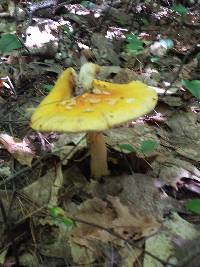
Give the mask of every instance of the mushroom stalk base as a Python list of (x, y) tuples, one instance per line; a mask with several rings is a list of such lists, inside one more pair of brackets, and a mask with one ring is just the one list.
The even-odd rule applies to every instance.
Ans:
[(105, 139), (103, 134), (98, 132), (90, 132), (92, 133), (88, 133), (87, 138), (91, 158), (90, 162), (91, 176), (97, 178), (108, 175), (107, 155), (107, 150), (105, 142)]

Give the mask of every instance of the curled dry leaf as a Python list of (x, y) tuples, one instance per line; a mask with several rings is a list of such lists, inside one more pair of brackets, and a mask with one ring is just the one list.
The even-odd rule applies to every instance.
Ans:
[(161, 155), (161, 152), (158, 158), (152, 163), (152, 167), (155, 173), (161, 182), (162, 184), (166, 184), (171, 186), (178, 190), (178, 184), (182, 184), (183, 183), (182, 178), (186, 179), (190, 179), (199, 183), (200, 181), (200, 171), (191, 163), (181, 159), (176, 158), (168, 153), (164, 151)]
[[(99, 225), (108, 229), (112, 228), (118, 234), (124, 238), (137, 240), (143, 237), (149, 236), (155, 233), (160, 229), (163, 213), (165, 212), (161, 202), (165, 202), (160, 197), (158, 189), (155, 186), (151, 177), (144, 175), (138, 175), (131, 176), (123, 176), (112, 178), (107, 178), (107, 184), (92, 183), (91, 188), (91, 193), (95, 198), (83, 202), (76, 211), (74, 211), (73, 217), (89, 222), (89, 223)], [(113, 242), (118, 245), (123, 246), (123, 242), (100, 228), (89, 225), (79, 224), (73, 231), (72, 238), (74, 242), (92, 248), (90, 244), (90, 240), (100, 240), (106, 242)], [(121, 185), (121, 189), (115, 186), (116, 184)]]
[[(81, 204), (78, 209), (73, 216), (77, 219), (85, 220), (89, 224), (84, 224), (76, 223), (76, 227), (69, 233), (70, 246), (73, 257), (75, 263), (83, 264), (85, 262), (85, 254), (91, 255), (98, 258), (98, 254), (99, 254), (103, 246), (107, 243), (111, 243), (124, 249), (124, 253), (128, 253), (128, 249), (125, 245), (123, 238), (130, 240), (136, 240), (142, 237), (151, 235), (158, 231), (160, 227), (160, 223), (156, 221), (156, 219), (145, 216), (138, 214), (134, 216), (131, 212), (128, 206), (122, 204), (119, 198), (115, 197), (109, 196), (109, 200), (113, 207), (109, 207), (108, 203), (98, 198), (94, 198), (86, 201)], [(100, 227), (108, 229), (113, 229), (114, 232), (122, 237), (122, 239), (116, 237), (116, 236), (109, 233)], [(77, 258), (76, 254), (78, 247), (81, 251), (81, 255), (84, 255), (84, 258)], [(140, 251), (136, 251), (137, 255), (140, 255)], [(137, 256), (133, 260), (137, 260)], [(76, 244), (76, 247), (73, 245)]]
[(21, 140), (8, 135), (9, 134), (0, 134), (0, 141), (3, 145), (6, 150), (11, 154), (12, 154), (15, 159), (19, 161), (22, 165), (26, 165), (31, 166), (31, 163), (34, 156), (34, 153), (26, 142), (25, 140)]

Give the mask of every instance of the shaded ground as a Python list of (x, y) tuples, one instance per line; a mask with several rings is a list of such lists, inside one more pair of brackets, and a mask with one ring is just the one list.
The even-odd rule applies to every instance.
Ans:
[[(0, 187), (0, 266), (142, 266), (199, 266), (199, 232), (198, 228), (200, 217), (186, 210), (185, 205), (189, 200), (199, 198), (200, 189), (199, 185), (200, 177), (199, 163), (200, 159), (199, 99), (190, 93), (180, 80), (199, 80), (199, 38), (200, 28), (199, 5), (186, 5), (186, 11), (175, 12), (175, 7), (168, 3), (133, 4), (129, 1), (84, 1), (80, 4), (59, 2), (50, 1), (51, 7), (28, 3), (21, 1), (15, 3), (11, 1), (0, 4), (0, 34), (16, 33), (20, 41), (21, 47), (10, 52), (0, 41), (1, 59), (0, 72), (1, 76), (0, 93)], [(104, 67), (97, 78), (118, 83), (124, 83), (139, 79), (155, 89), (159, 96), (159, 101), (154, 111), (146, 116), (122, 126), (105, 132), (109, 156), (108, 160), (110, 175), (98, 181), (90, 178), (89, 157), (84, 133), (76, 134), (41, 133), (35, 132), (29, 127), (29, 121), (34, 109), (45, 95), (50, 91), (58, 75), (64, 68), (73, 67), (78, 71), (85, 61), (94, 62)]]

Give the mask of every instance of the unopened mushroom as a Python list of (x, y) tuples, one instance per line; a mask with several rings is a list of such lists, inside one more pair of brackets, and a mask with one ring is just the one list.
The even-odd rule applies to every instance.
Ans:
[[(155, 106), (157, 102), (157, 95), (155, 91), (140, 81), (134, 81), (127, 84), (116, 84), (93, 79), (91, 82), (91, 90), (87, 91), (80, 95), (75, 97), (69, 98), (69, 91), (73, 91), (69, 87), (74, 86), (73, 79), (74, 75), (70, 68), (69, 73), (69, 79), (66, 83), (59, 87), (55, 86), (51, 92), (41, 103), (35, 111), (31, 120), (31, 127), (36, 130), (45, 132), (49, 131), (68, 132), (84, 132), (88, 133), (88, 141), (91, 159), (91, 176), (98, 178), (108, 174), (107, 157), (107, 151), (103, 131), (126, 122), (137, 118), (150, 112)], [(58, 79), (58, 83), (62, 76)]]

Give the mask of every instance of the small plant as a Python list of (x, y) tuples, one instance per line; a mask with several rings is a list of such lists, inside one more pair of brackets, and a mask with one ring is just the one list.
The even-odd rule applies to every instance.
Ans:
[(193, 81), (186, 80), (182, 80), (182, 83), (185, 88), (194, 96), (199, 100), (200, 100), (200, 80), (191, 80)]
[(186, 206), (187, 210), (188, 210), (200, 215), (200, 199), (197, 199), (193, 200), (187, 203)]
[(127, 43), (126, 48), (128, 52), (136, 54), (140, 53), (144, 48), (143, 47), (144, 43), (135, 35), (133, 34), (131, 34), (127, 36)]
[(52, 84), (44, 84), (43, 86), (43, 90), (46, 92), (50, 92), (52, 90), (53, 86)]
[(133, 147), (132, 145), (127, 143), (119, 144), (118, 145), (118, 146), (122, 153), (123, 152), (128, 153), (137, 152), (137, 151), (142, 153), (145, 154), (149, 152), (151, 152), (155, 150), (157, 146), (158, 145), (156, 141), (152, 140), (145, 140), (140, 143), (140, 147), (138, 149)]
[(97, 6), (95, 4), (89, 1), (82, 1), (81, 4), (82, 6), (88, 9), (93, 9)]
[(155, 150), (157, 146), (157, 142), (153, 140), (144, 140), (140, 145), (140, 150), (143, 154), (154, 151)]
[(63, 209), (59, 207), (55, 206), (56, 207), (50, 207), (49, 210), (50, 214), (56, 225), (61, 226), (65, 226), (66, 228), (70, 228), (74, 226), (74, 222), (71, 219), (67, 218)]
[(9, 34), (4, 34), (0, 39), (0, 51), (2, 54), (7, 52), (11, 52), (16, 49), (18, 49), (22, 47), (22, 45), (19, 39), (18, 39), (16, 35), (8, 33)]
[(186, 9), (183, 5), (179, 4), (176, 4), (172, 6), (172, 10), (178, 13), (182, 16), (184, 16), (188, 14), (188, 12), (187, 7)]

